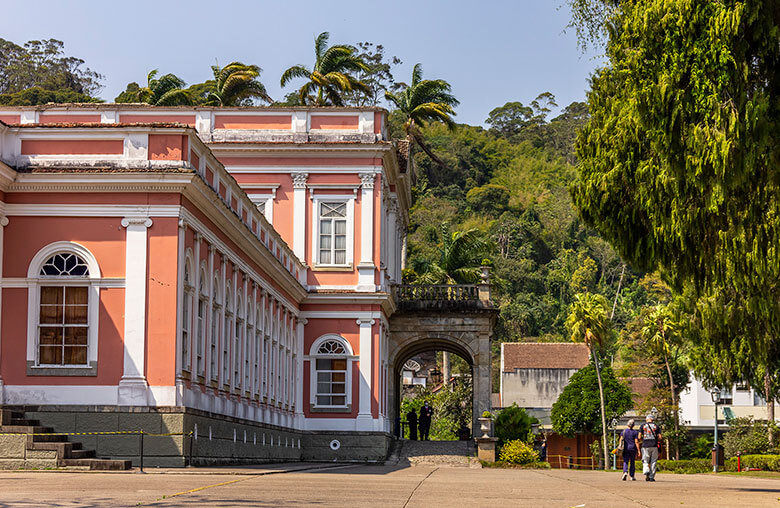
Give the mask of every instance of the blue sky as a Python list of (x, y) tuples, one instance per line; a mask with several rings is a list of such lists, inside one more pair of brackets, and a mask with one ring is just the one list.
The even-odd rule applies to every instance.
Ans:
[(19, 43), (32, 39), (55, 38), (65, 41), (67, 54), (83, 58), (90, 68), (105, 75), (103, 98), (110, 101), (131, 81), (144, 82), (147, 72), (154, 68), (179, 75), (189, 84), (208, 79), (213, 62), (226, 63), (237, 60), (262, 66), (261, 79), (275, 99), (284, 97), (278, 81), (283, 70), (298, 62), (310, 66), (313, 60), (313, 40), (322, 30), (331, 32), (331, 43), (374, 42), (384, 44), (387, 54), (398, 56), (404, 63), (394, 71), (398, 80), (408, 81), (413, 63), (422, 62), (426, 77), (447, 79), (461, 102), (456, 121), (481, 125), (490, 110), (509, 101), (530, 102), (540, 91), (554, 92), (560, 106), (585, 98), (588, 78), (600, 61), (591, 54), (581, 54), (572, 30), (565, 30), (570, 14), (563, 0), (398, 0), (381, 2), (373, 0), (290, 1), (274, 0), (208, 2), (200, 0), (183, 2), (134, 0), (130, 2), (82, 0), (4, 0), (0, 26), (0, 37)]

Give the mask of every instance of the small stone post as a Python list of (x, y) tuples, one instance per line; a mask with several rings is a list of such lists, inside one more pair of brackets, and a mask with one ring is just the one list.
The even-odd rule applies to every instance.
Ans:
[(492, 436), (492, 418), (480, 417), (479, 420), (482, 436), (474, 438), (477, 444), (477, 456), (480, 461), (491, 462), (496, 462), (496, 444), (498, 439)]
[(481, 282), (477, 285), (478, 289), (479, 300), (485, 308), (490, 306), (490, 267), (483, 265), (481, 268)]

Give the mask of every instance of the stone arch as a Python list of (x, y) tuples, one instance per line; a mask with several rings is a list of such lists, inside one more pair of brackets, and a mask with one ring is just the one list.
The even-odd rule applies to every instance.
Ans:
[(388, 393), (390, 400), (388, 413), (396, 424), (400, 415), (400, 397), (401, 391), (399, 382), (402, 364), (410, 357), (421, 352), (435, 350), (453, 353), (465, 359), (471, 367), (473, 396), (472, 429), (477, 428), (477, 419), (483, 411), (490, 409), (491, 384), (490, 373), (491, 366), (490, 341), (494, 316), (492, 312), (437, 312), (400, 312), (392, 316), (390, 322), (390, 339), (388, 359), (389, 372)]

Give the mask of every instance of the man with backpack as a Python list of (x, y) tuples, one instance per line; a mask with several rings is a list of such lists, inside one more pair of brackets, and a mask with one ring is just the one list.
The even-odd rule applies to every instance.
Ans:
[(661, 439), (661, 430), (654, 422), (654, 417), (651, 415), (647, 415), (645, 424), (641, 426), (637, 439), (636, 444), (641, 450), (643, 465), (643, 472), (646, 476), (646, 480), (654, 483)]

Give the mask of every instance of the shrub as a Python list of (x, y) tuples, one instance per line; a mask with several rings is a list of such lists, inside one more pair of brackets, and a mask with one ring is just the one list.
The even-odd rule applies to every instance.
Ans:
[(658, 471), (687, 474), (698, 473), (706, 473), (712, 471), (711, 459), (689, 459), (687, 460), (658, 460), (657, 465)]
[(499, 457), (499, 461), (508, 463), (525, 465), (534, 463), (539, 461), (539, 455), (530, 444), (526, 443), (518, 439), (507, 442), (501, 449)]
[(684, 459), (711, 459), (711, 455), (714, 444), (712, 435), (707, 434), (699, 436), (695, 440), (689, 441), (683, 446), (682, 453)]
[(485, 412), (484, 410), (481, 416), (483, 418), (491, 418), (494, 416), (490, 412), (486, 410)]
[(727, 458), (736, 456), (738, 452), (744, 455), (748, 455), (767, 454), (772, 452), (768, 437), (768, 425), (766, 421), (758, 421), (748, 417), (733, 418), (729, 423), (729, 430), (723, 438), (724, 451)]
[[(741, 465), (742, 469), (759, 469), (765, 471), (771, 471), (780, 472), (780, 455), (773, 455), (751, 454), (749, 455), (741, 455)], [(725, 467), (726, 471), (737, 471), (737, 457), (733, 457), (725, 461)]]
[(538, 423), (537, 419), (528, 415), (525, 410), (514, 404), (513, 405), (500, 411), (495, 418), (495, 435), (499, 440), (499, 446), (514, 440), (518, 440), (529, 441), (533, 423)]

